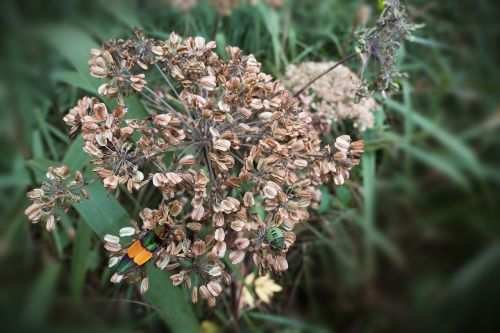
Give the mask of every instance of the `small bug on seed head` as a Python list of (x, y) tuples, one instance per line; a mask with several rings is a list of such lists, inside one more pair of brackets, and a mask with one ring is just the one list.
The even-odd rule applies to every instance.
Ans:
[(285, 236), (283, 230), (277, 227), (270, 227), (266, 232), (266, 242), (274, 249), (280, 251), (284, 249), (286, 245), (285, 242)]

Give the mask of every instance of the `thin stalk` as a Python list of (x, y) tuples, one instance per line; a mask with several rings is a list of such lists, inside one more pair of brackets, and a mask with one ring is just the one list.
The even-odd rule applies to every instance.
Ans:
[(168, 77), (161, 69), (158, 65), (159, 64), (155, 63), (155, 66), (162, 76), (174, 93), (181, 105), (183, 106), (186, 113), (193, 121), (194, 119), (192, 115), (182, 101), (179, 94), (173, 85)]
[(174, 86), (172, 84), (169, 79), (161, 69), (158, 65), (159, 64), (155, 63), (155, 66), (165, 80), (168, 84), (178, 99), (180, 99), (180, 97)]
[(204, 148), (204, 154), (209, 171), (211, 179), (212, 179), (214, 185), (215, 184), (216, 186), (217, 182), (216, 181), (217, 179), (214, 172), (212, 167), (211, 162), (208, 155), (208, 150), (206, 146)]
[(219, 23), (220, 19), (220, 16), (218, 12), (217, 12), (214, 18), (214, 23), (212, 33), (211, 40), (214, 41), (215, 41), (218, 30)]

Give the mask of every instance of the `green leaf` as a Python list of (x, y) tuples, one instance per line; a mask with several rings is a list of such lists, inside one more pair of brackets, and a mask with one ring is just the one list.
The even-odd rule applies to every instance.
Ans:
[(96, 88), (102, 83), (101, 80), (94, 78), (89, 75), (89, 71), (87, 63), (90, 57), (90, 49), (99, 47), (98, 43), (92, 39), (89, 35), (74, 26), (66, 25), (59, 25), (55, 26), (47, 26), (40, 30), (42, 37), (66, 59), (77, 71), (83, 78), (88, 78), (88, 81)]
[(70, 276), (71, 290), (72, 293), (75, 298), (80, 298), (83, 290), (88, 264), (88, 260), (91, 247), (92, 231), (86, 223), (79, 223), (77, 234), (78, 236), (76, 237), (72, 255)]
[(173, 286), (167, 272), (155, 269), (152, 263), (148, 265), (147, 272), (149, 279), (149, 290), (145, 293), (144, 298), (159, 310), (159, 315), (173, 332), (180, 333), (191, 333), (200, 332), (200, 328), (199, 323), (192, 310), (189, 300), (185, 299), (182, 291), (179, 287)]
[(397, 112), (402, 114), (406, 117), (410, 117), (414, 123), (433, 136), (437, 140), (457, 156), (461, 158), (466, 165), (474, 172), (477, 174), (482, 168), (474, 152), (457, 137), (451, 134), (444, 129), (422, 115), (416, 112), (407, 112), (407, 108), (403, 105), (391, 99), (387, 99), (385, 102), (386, 105)]
[(421, 162), (439, 171), (444, 175), (448, 176), (452, 180), (463, 188), (466, 189), (469, 185), (468, 181), (460, 170), (456, 168), (454, 163), (450, 160), (430, 151), (421, 149), (417, 147), (404, 143), (402, 139), (398, 135), (391, 133), (386, 133), (385, 136), (389, 138), (393, 141), (402, 149), (413, 156)]
[(276, 67), (276, 71), (280, 69), (281, 61), (281, 56), (282, 52), (279, 38), (280, 34), (279, 17), (276, 11), (272, 8), (270, 8), (261, 3), (260, 2), (257, 6), (260, 14), (268, 32), (271, 38), (272, 45), (274, 57), (274, 66)]
[(329, 187), (327, 186), (321, 186), (321, 200), (319, 204), (319, 206), (317, 210), (320, 215), (326, 213), (330, 208), (331, 195), (330, 194)]
[(274, 315), (264, 313), (256, 312), (248, 312), (247, 315), (252, 318), (261, 320), (285, 326), (295, 327), (299, 329), (304, 329), (308, 332), (330, 332), (332, 331), (325, 328), (308, 323), (308, 322), (293, 318)]
[(116, 234), (119, 228), (126, 226), (130, 218), (125, 210), (114, 197), (109, 195), (100, 181), (97, 181), (86, 187), (89, 194), (89, 198), (84, 200), (80, 203), (74, 204), (74, 207), (92, 230), (102, 238), (106, 233)]
[(362, 162), (361, 162), (363, 177), (363, 193), (364, 199), (362, 225), (364, 232), (365, 266), (366, 272), (369, 276), (373, 272), (375, 261), (373, 245), (373, 236), (375, 227), (374, 223), (375, 215), (375, 171), (376, 167), (375, 160), (375, 151), (371, 151), (365, 153), (362, 157)]
[(141, 25), (135, 14), (128, 6), (119, 5), (119, 3), (113, 2), (99, 2), (100, 6), (105, 10), (118, 21), (126, 26), (131, 29), (142, 26)]
[(63, 164), (67, 165), (70, 169), (72, 171), (80, 170), (89, 162), (89, 158), (87, 154), (83, 150), (83, 138), (80, 136), (78, 136), (69, 147), (63, 159)]
[(32, 326), (35, 327), (45, 322), (47, 318), (54, 293), (55, 288), (61, 267), (59, 263), (51, 263), (45, 267), (42, 273), (34, 283), (26, 305), (24, 310), (23, 323), (28, 323)]
[(49, 130), (48, 125), (45, 120), (43, 112), (39, 109), (35, 109), (33, 113), (34, 114), (37, 121), (40, 129), (42, 133), (44, 140), (48, 147), (51, 154), (52, 158), (57, 159), (59, 159), (59, 155), (58, 150), (55, 145), (55, 143), (51, 135)]
[(55, 73), (54, 76), (55, 79), (62, 82), (74, 87), (78, 88), (92, 94), (96, 94), (96, 90), (92, 83), (88, 79), (86, 79), (79, 73), (75, 71), (71, 70), (62, 70)]
[(44, 158), (35, 158), (37, 159), (33, 159), (26, 162), (27, 165), (34, 173), (36, 181), (40, 183), (47, 180), (46, 176), (47, 170), (50, 166), (57, 166), (59, 165), (55, 162), (51, 160)]

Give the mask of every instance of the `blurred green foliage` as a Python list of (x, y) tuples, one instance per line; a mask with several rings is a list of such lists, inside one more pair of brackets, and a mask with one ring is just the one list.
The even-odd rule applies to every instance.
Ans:
[[(472, 331), (476, 332), (499, 331), (498, 309), (500, 305), (500, 210), (498, 205), (500, 174), (500, 109), (498, 87), (499, 26), (494, 1), (405, 1), (414, 21), (426, 23), (413, 42), (402, 47), (399, 67), (410, 74), (399, 93), (391, 95), (377, 115), (377, 126), (365, 134), (367, 153), (349, 185), (334, 190), (324, 186), (318, 215), (302, 226), (295, 252), (290, 253), (290, 272), (279, 282), (284, 288), (271, 305), (246, 314), (240, 319), (232, 318), (224, 303), (212, 312), (199, 306), (193, 309), (196, 318), (190, 327), (198, 327), (200, 321), (209, 320), (225, 331), (259, 332), (273, 330), (283, 332)], [(165, 320), (174, 331), (177, 305), (174, 301), (187, 296), (160, 285), (142, 300), (133, 286), (111, 286), (99, 236), (138, 214), (141, 203), (125, 196), (118, 202), (96, 186), (89, 201), (81, 204), (62, 218), (62, 225), (53, 235), (27, 222), (23, 212), (28, 203), (24, 192), (38, 183), (51, 161), (64, 162), (77, 169), (88, 161), (79, 148), (82, 142), (69, 142), (61, 117), (84, 94), (96, 94), (96, 82), (87, 72), (88, 49), (113, 36), (126, 36), (134, 26), (142, 26), (148, 34), (166, 38), (171, 30), (211, 38), (215, 12), (206, 0), (186, 15), (162, 1), (3, 1), (1, 5), (1, 96), (0, 224), (0, 309), (2, 324), (7, 330), (110, 331), (165, 330)], [(281, 78), (287, 65), (301, 61), (338, 59), (350, 53), (352, 24), (361, 1), (322, 0), (288, 0), (282, 9), (273, 9), (264, 4), (237, 6), (232, 15), (221, 19), (216, 38), (221, 55), (226, 45), (238, 45), (247, 53), (254, 53), (267, 71)], [(368, 2), (377, 16), (376, 0)], [(134, 104), (133, 112), (141, 112), (141, 104)], [(140, 192), (141, 200), (148, 200), (148, 192)]]

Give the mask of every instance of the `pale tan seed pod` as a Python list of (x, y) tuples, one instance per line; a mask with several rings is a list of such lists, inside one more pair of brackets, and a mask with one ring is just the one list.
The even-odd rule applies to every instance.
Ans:
[(231, 275), (226, 272), (227, 271), (222, 271), (221, 278), (222, 276), (222, 281), (227, 285), (229, 285), (230, 284), (232, 279), (231, 280)]
[(193, 253), (197, 256), (199, 256), (205, 252), (206, 248), (205, 242), (201, 240), (198, 240), (194, 242), (191, 248), (192, 248)]
[(115, 273), (111, 278), (110, 280), (111, 282), (117, 284), (115, 283), (120, 283), (122, 280), (124, 276), (121, 274), (119, 274)]
[(184, 166), (190, 166), (195, 165), (196, 161), (196, 160), (193, 155), (187, 155), (185, 156), (179, 160), (179, 165)]
[(157, 261), (157, 267), (163, 270), (163, 269), (167, 268), (168, 265), (170, 261), (170, 257), (169, 255), (165, 255), (164, 257)]
[(142, 279), (140, 286), (140, 293), (143, 294), (149, 289), (149, 279), (148, 277), (144, 277), (146, 278)]
[(216, 229), (214, 236), (215, 239), (220, 242), (224, 241), (225, 235), (224, 230), (221, 228), (217, 228), (219, 229)]
[(199, 223), (194, 222), (190, 223), (187, 223), (187, 228), (193, 231), (198, 232), (201, 230), (201, 224)]
[(221, 294), (222, 289), (221, 285), (218, 282), (214, 281), (210, 281), (207, 285), (207, 287), (210, 293), (215, 297), (219, 296), (220, 292)]
[(247, 207), (253, 207), (255, 204), (255, 200), (252, 192), (246, 192), (244, 195), (244, 200), (243, 198), (244, 206)]
[(220, 267), (219, 266), (215, 266), (211, 268), (208, 273), (210, 273), (208, 274), (214, 277), (217, 277), (221, 275), (222, 271)]
[(172, 202), (170, 207), (172, 216), (177, 216), (181, 213), (182, 209), (182, 206), (180, 202), (176, 200), (172, 201)]
[(241, 250), (235, 250), (229, 254), (229, 258), (232, 264), (236, 265), (243, 261), (243, 260), (245, 256), (245, 252)]
[(192, 303), (196, 304), (198, 301), (198, 287), (194, 286), (191, 293), (191, 297)]
[(203, 285), (201, 287), (200, 285), (199, 291), (202, 298), (207, 300), (210, 296), (210, 292), (207, 287), (208, 286)]
[(227, 247), (226, 243), (222, 241), (218, 241), (214, 247), (212, 249), (212, 253), (216, 255), (220, 258), (224, 257), (226, 251), (226, 247)]
[(56, 227), (56, 219), (54, 215), (50, 215), (45, 223), (45, 227), (47, 230), (48, 231), (53, 231)]
[(250, 242), (248, 238), (237, 238), (236, 240), (235, 238), (234, 244), (237, 248), (241, 250), (245, 249), (249, 246)]

